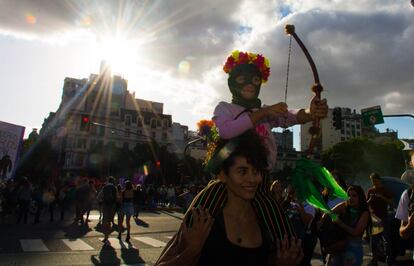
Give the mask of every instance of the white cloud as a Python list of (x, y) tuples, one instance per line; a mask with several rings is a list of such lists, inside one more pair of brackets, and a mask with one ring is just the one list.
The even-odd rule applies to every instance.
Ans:
[[(3, 1), (0, 13), (0, 34), (33, 41), (64, 42), (69, 43), (76, 39), (89, 38), (98, 41), (103, 35), (115, 33), (120, 28), (128, 38), (141, 40), (143, 58), (139, 64), (146, 64), (149, 69), (143, 77), (148, 91), (139, 86), (136, 75), (123, 74), (130, 82), (130, 89), (139, 91), (149, 99), (165, 100), (174, 117), (181, 121), (189, 121), (188, 114), (196, 117), (205, 115), (212, 111), (217, 100), (230, 100), (225, 74), (221, 71), (221, 66), (230, 52), (235, 49), (252, 51), (262, 53), (271, 60), (271, 76), (268, 84), (264, 85), (260, 97), (267, 104), (283, 100), (289, 38), (284, 33), (284, 25), (288, 23), (295, 24), (297, 32), (309, 50), (318, 68), (321, 81), (326, 88), (322, 96), (328, 98), (330, 106), (345, 106), (355, 109), (382, 104), (385, 112), (413, 112), (412, 105), (414, 101), (414, 82), (412, 73), (414, 58), (412, 47), (414, 40), (414, 9), (408, 1), (370, 0), (290, 0), (286, 1), (266, 0), (223, 1), (219, 0), (122, 1), (108, 0), (92, 1), (10, 0)], [(293, 43), (289, 81), (288, 102), (290, 107), (298, 108), (306, 106), (311, 96), (309, 89), (313, 82), (309, 65), (297, 45)], [(36, 17), (35, 23), (28, 23), (27, 15)], [(401, 97), (395, 97), (389, 92), (398, 92)], [(184, 61), (188, 63), (186, 71), (182, 69)], [(179, 108), (185, 108), (186, 112), (179, 112)]]

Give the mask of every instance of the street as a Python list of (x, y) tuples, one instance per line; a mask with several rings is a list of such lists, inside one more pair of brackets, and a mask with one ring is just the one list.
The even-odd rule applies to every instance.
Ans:
[[(35, 225), (31, 216), (27, 225), (0, 225), (0, 265), (110, 265), (154, 265), (165, 245), (173, 236), (179, 227), (183, 214), (174, 210), (161, 209), (163, 210), (146, 211), (142, 212), (138, 220), (131, 219), (131, 243), (124, 242), (126, 235), (122, 234), (122, 241), (118, 240), (116, 231), (112, 232), (110, 239), (111, 246), (103, 247), (101, 228), (98, 224), (99, 211), (91, 211), (88, 225), (81, 226), (73, 224), (73, 215), (66, 215), (67, 219), (60, 221), (49, 222), (47, 212), (43, 216), (43, 221)], [(321, 258), (319, 245), (317, 245), (312, 262), (315, 266), (323, 265)], [(364, 245), (364, 265), (369, 265), (370, 253), (368, 246)]]
[[(99, 213), (95, 211), (91, 212), (89, 226), (77, 226), (72, 223), (73, 216), (67, 215), (67, 220), (62, 221), (49, 222), (45, 214), (44, 221), (34, 225), (31, 218), (27, 225), (1, 225), (0, 230), (1, 236), (0, 243), (0, 265), (153, 265), (165, 245), (172, 237), (177, 230), (181, 221), (182, 213), (162, 210), (142, 212), (139, 219), (135, 221), (131, 218), (131, 239), (130, 244), (117, 239), (117, 232), (113, 232), (110, 237), (111, 246), (103, 247), (101, 229), (98, 225)], [(126, 235), (124, 233), (123, 241)]]

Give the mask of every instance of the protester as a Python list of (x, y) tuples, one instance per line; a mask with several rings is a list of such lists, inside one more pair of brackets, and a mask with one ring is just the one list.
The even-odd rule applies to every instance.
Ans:
[(12, 214), (13, 213), (14, 199), (14, 195), (15, 191), (14, 184), (13, 180), (9, 179), (10, 180), (5, 181), (5, 183), (1, 192), (2, 194), (3, 202), (2, 200), (3, 211), (2, 215), (3, 217), (2, 222), (6, 224), (9, 223), (9, 218)]
[(176, 203), (176, 192), (174, 186), (171, 184), (170, 184), (167, 189), (167, 196), (168, 206), (170, 207), (174, 207)]
[(65, 213), (69, 206), (69, 197), (67, 184), (64, 184), (64, 185), (60, 187), (60, 189), (58, 193), (58, 203), (60, 210), (60, 220), (63, 221)]
[(137, 219), (138, 219), (139, 214), (145, 203), (145, 193), (141, 185), (137, 185), (136, 189), (134, 191), (134, 218)]
[(83, 216), (85, 213), (88, 207), (89, 194), (90, 188), (88, 183), (88, 179), (84, 178), (81, 182), (81, 184), (76, 188), (75, 207), (76, 211), (75, 223), (79, 223), (84, 224), (84, 220)]
[(375, 266), (377, 265), (380, 258), (381, 253), (382, 249), (385, 249), (385, 254), (390, 265), (392, 265), (391, 258), (390, 235), (390, 224), (391, 222), (388, 216), (388, 208), (393, 205), (393, 196), (390, 190), (382, 185), (381, 178), (379, 174), (374, 172), (370, 176), (373, 187), (369, 188), (366, 194), (367, 196), (367, 202), (369, 206), (374, 224), (375, 228), (379, 228), (382, 232), (375, 232), (375, 234), (372, 234), (370, 240), (371, 249), (373, 256), (371, 264)]
[(178, 196), (183, 204), (184, 210), (185, 211), (187, 211), (190, 206), (196, 195), (196, 186), (192, 184), (193, 185), (190, 185), (189, 189), (184, 192)]
[(96, 197), (97, 197), (97, 191), (93, 180), (89, 180), (88, 185), (89, 189), (88, 194), (86, 205), (86, 222), (87, 224), (90, 220), (89, 219), (90, 212), (92, 209), (94, 205)]
[[(300, 240), (293, 239), (289, 241), (287, 236), (278, 242), (277, 249), (271, 239), (271, 235), (264, 225), (265, 220), (256, 211), (252, 202), (259, 186), (263, 179), (262, 174), (267, 166), (267, 151), (261, 138), (254, 131), (249, 131), (239, 137), (218, 145), (211, 159), (215, 165), (212, 170), (224, 185), (224, 196), (220, 200), (220, 208), (214, 217), (203, 207), (192, 208), (186, 215), (179, 231), (170, 242), (162, 253), (156, 265), (251, 265), (265, 265), (269, 262), (273, 262), (279, 265), (296, 265), (301, 261), (303, 254), (300, 245)], [(279, 216), (274, 219), (282, 223), (283, 218)], [(196, 196), (204, 195), (203, 191)], [(192, 213), (192, 223), (189, 219)]]
[[(401, 237), (406, 240), (413, 237), (414, 229), (414, 195), (413, 197), (414, 191), (414, 184), (412, 184), (410, 188), (409, 188), (403, 192), (399, 201), (395, 217), (401, 221), (399, 232)], [(410, 151), (409, 155), (410, 157), (410, 163), (414, 166), (414, 151)]]
[(117, 189), (114, 184), (115, 184), (115, 181), (113, 177), (109, 177), (108, 180), (107, 184), (103, 187), (102, 191), (103, 195), (103, 203), (102, 208), (103, 216), (102, 220), (104, 237), (103, 241), (105, 245), (109, 245), (108, 237), (110, 233), (111, 229), (111, 222), (113, 222), (114, 216), (116, 211), (117, 195)]
[(56, 204), (56, 189), (53, 183), (49, 183), (46, 187), (45, 191), (43, 193), (43, 201), (46, 205), (48, 209), (49, 215), (49, 219), (51, 222), (54, 221), (54, 211)]
[(103, 198), (103, 188), (102, 186), (97, 194), (97, 201), (99, 213), (98, 223), (100, 223), (98, 224), (102, 223), (102, 214)]
[(19, 224), (22, 219), (23, 219), (24, 224), (28, 224), (27, 223), (28, 214), (31, 200), (31, 194), (32, 190), (31, 185), (29, 181), (25, 176), (22, 180), (21, 184), (17, 191), (18, 212), (17, 224)]
[[(329, 254), (328, 263), (329, 266), (333, 266), (352, 265), (357, 266), (362, 265), (363, 252), (362, 239), (365, 229), (370, 233), (371, 227), (371, 218), (363, 189), (359, 186), (355, 185), (348, 187), (347, 191), (349, 198), (346, 202), (343, 202), (334, 207), (332, 211), (340, 216), (334, 222), (338, 227), (344, 231), (347, 236), (346, 241), (345, 249), (336, 254)], [(326, 213), (322, 219), (330, 219)]]
[(124, 216), (126, 220), (127, 230), (127, 235), (125, 241), (129, 243), (130, 237), (130, 227), (131, 229), (130, 221), (131, 217), (134, 213), (133, 199), (134, 197), (134, 190), (131, 182), (129, 180), (125, 182), (125, 188), (124, 190), (120, 192), (121, 198), (121, 204), (119, 212), (118, 225), (118, 239), (122, 240), (121, 239), (123, 224)]
[(42, 190), (40, 187), (40, 185), (34, 185), (32, 195), (32, 202), (34, 217), (34, 224), (38, 224), (40, 221), (40, 216), (43, 210), (44, 203)]
[(281, 181), (279, 180), (274, 180), (270, 188), (270, 190), (274, 199), (280, 204), (282, 204), (283, 200), (283, 185)]
[(315, 208), (308, 204), (304, 203), (298, 201), (296, 195), (294, 188), (290, 185), (288, 185), (282, 205), (294, 228), (297, 237), (302, 240), (302, 247), (304, 255), (301, 265), (308, 266), (312, 258), (314, 249), (316, 245), (317, 240), (316, 235), (311, 229), (311, 224), (315, 215)]

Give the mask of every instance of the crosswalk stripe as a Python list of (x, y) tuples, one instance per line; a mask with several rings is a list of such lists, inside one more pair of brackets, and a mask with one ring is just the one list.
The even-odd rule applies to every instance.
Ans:
[(311, 265), (314, 266), (323, 266), (323, 262), (320, 260), (316, 259), (312, 259), (311, 261)]
[(163, 247), (167, 244), (163, 242), (150, 237), (135, 237), (133, 238), (148, 245), (155, 247)]
[[(98, 214), (90, 214), (88, 218), (88, 219), (92, 221), (93, 220), (99, 220), (100, 215)], [(117, 220), (117, 215), (115, 215), (114, 218), (114, 220)], [(86, 215), (84, 215), (85, 220), (86, 219)]]
[[(115, 249), (136, 249), (136, 247), (131, 244), (128, 243), (123, 241), (116, 238), (108, 238), (109, 242), (110, 242), (110, 246)], [(104, 238), (100, 238), (101, 242), (103, 239)]]
[(66, 246), (67, 245), (71, 250), (76, 251), (89, 250), (93, 250), (95, 249), (80, 239), (62, 239), (62, 240)]
[(22, 246), (23, 251), (28, 252), (34, 252), (49, 251), (49, 250), (45, 245), (41, 239), (23, 239), (25, 240), (20, 240), (21, 248)]

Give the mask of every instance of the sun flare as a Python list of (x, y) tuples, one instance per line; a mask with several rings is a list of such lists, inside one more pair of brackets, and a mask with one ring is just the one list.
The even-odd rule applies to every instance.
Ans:
[(119, 37), (111, 37), (109, 36), (99, 41), (98, 48), (98, 55), (101, 60), (105, 60), (110, 66), (113, 72), (116, 73), (126, 74), (127, 73), (134, 69), (137, 63), (137, 59), (139, 58), (140, 43), (136, 40), (129, 40), (125, 38)]

